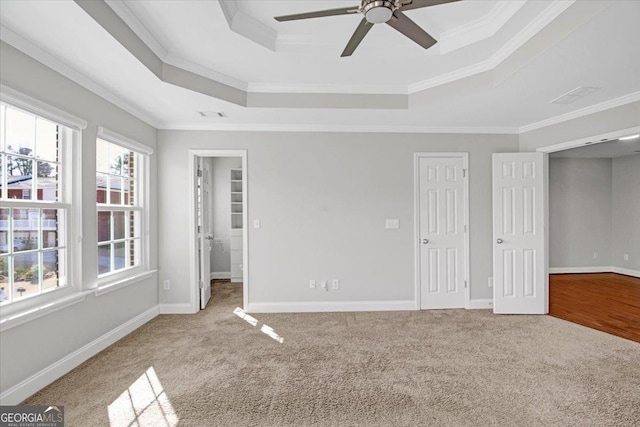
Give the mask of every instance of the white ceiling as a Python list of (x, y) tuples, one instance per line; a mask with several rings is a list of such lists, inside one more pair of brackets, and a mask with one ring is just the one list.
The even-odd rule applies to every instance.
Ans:
[[(386, 25), (374, 27), (351, 58), (339, 57), (361, 16), (343, 16), (279, 23), (272, 16), (353, 5), (358, 1), (235, 1), (236, 15), (230, 22), (218, 1), (109, 1), (107, 2), (161, 60), (250, 93), (301, 94), (326, 93), (373, 97), (377, 94), (399, 94), (407, 99), (408, 108), (334, 108), (300, 108), (292, 104), (283, 108), (249, 108), (161, 81), (104, 28), (73, 1), (2, 1), (0, 38), (158, 127), (171, 128), (410, 131), (515, 132), (524, 126), (617, 99), (640, 100), (640, 25), (640, 1), (497, 1), (469, 0), (406, 12), (409, 17), (441, 41), (427, 52)], [(551, 104), (551, 100), (579, 86), (598, 87), (598, 91), (569, 105)], [(198, 111), (225, 111), (227, 119), (202, 118)], [(274, 50), (268, 47), (270, 36), (275, 40)]]

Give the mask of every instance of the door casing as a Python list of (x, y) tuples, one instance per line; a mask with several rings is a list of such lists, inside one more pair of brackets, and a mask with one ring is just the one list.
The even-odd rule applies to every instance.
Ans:
[(249, 241), (248, 236), (249, 232), (248, 223), (249, 210), (248, 205), (248, 154), (246, 150), (190, 149), (189, 154), (189, 195), (190, 199), (189, 208), (189, 222), (187, 231), (189, 236), (190, 300), (191, 312), (196, 314), (200, 309), (200, 290), (198, 280), (198, 243), (195, 232), (197, 223), (196, 212), (196, 183), (195, 178), (197, 171), (198, 157), (238, 157), (242, 158), (243, 190), (243, 292), (243, 307), (246, 311), (248, 306), (250, 287), (249, 278)]
[(420, 248), (421, 243), (420, 228), (420, 208), (419, 175), (420, 169), (419, 164), (421, 158), (461, 158), (463, 161), (463, 167), (465, 175), (463, 182), (464, 190), (463, 198), (464, 202), (464, 222), (466, 225), (466, 231), (464, 237), (463, 263), (464, 267), (466, 284), (465, 293), (465, 308), (469, 310), (470, 292), (471, 287), (470, 272), (469, 237), (470, 233), (469, 214), (469, 175), (470, 177), (468, 158), (468, 152), (414, 152), (414, 269), (414, 296), (416, 304), (415, 310), (421, 310), (421, 283)]

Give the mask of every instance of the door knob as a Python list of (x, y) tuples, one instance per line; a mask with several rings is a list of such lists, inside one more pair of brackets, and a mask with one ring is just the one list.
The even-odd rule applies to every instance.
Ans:
[(499, 238), (498, 237), (497, 242), (498, 244), (502, 244), (503, 243), (503, 239)]
[(214, 240), (214, 236), (210, 234), (204, 237), (207, 238), (205, 239), (212, 241)]
[(423, 239), (422, 242), (424, 244), (428, 244), (429, 240), (428, 242), (428, 239)]

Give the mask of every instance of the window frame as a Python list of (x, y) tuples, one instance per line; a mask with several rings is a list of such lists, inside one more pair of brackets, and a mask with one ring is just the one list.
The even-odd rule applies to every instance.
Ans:
[[(150, 190), (150, 158), (153, 153), (153, 149), (134, 140), (98, 125), (97, 129), (96, 146), (99, 139), (134, 152), (138, 155), (139, 160), (138, 171), (139, 175), (135, 178), (137, 199), (139, 204), (135, 205), (115, 205), (95, 202), (96, 238), (95, 242), (96, 254), (96, 277), (97, 291), (102, 292), (110, 288), (119, 288), (126, 284), (135, 283), (139, 277), (140, 281), (150, 275), (150, 235), (149, 230), (150, 212), (149, 208), (150, 202), (149, 194)], [(120, 211), (131, 211), (138, 212), (140, 232), (139, 243), (140, 251), (137, 255), (140, 263), (134, 266), (102, 274), (98, 273), (98, 216), (98, 212), (106, 212)], [(96, 166), (95, 174), (99, 173)]]
[[(65, 240), (66, 260), (65, 270), (66, 276), (66, 284), (39, 294), (3, 305), (0, 309), (0, 330), (4, 330), (18, 318), (28, 314), (28, 318), (38, 317), (60, 306), (62, 301), (68, 306), (70, 300), (75, 299), (83, 293), (82, 280), (82, 132), (88, 126), (86, 121), (66, 112), (0, 83), (0, 102), (10, 108), (17, 109), (55, 123), (63, 127), (64, 131), (71, 133), (63, 138), (60, 150), (60, 164), (63, 165), (59, 177), (60, 187), (58, 191), (60, 196), (57, 202), (32, 200), (15, 202), (8, 199), (2, 200), (3, 208), (65, 209), (64, 236)], [(27, 320), (21, 318), (20, 323)]]

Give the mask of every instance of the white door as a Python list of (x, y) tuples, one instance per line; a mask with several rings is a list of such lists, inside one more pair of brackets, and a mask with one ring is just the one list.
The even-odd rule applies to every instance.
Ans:
[(494, 311), (503, 314), (544, 314), (548, 312), (548, 277), (546, 273), (546, 264), (545, 235), (546, 231), (545, 214), (545, 159), (543, 153), (506, 153), (493, 155), (493, 207)]
[(419, 211), (420, 305), (421, 309), (465, 308), (466, 267), (465, 234), (466, 234), (465, 217), (466, 208), (465, 203), (465, 157), (419, 157), (419, 174), (418, 178), (419, 192)]
[(210, 210), (209, 208), (210, 204), (211, 190), (210, 175), (208, 159), (200, 157), (198, 163), (196, 194), (197, 206), (197, 223), (199, 263), (200, 308), (204, 309), (211, 296), (211, 270), (210, 261), (213, 237), (211, 233)]

